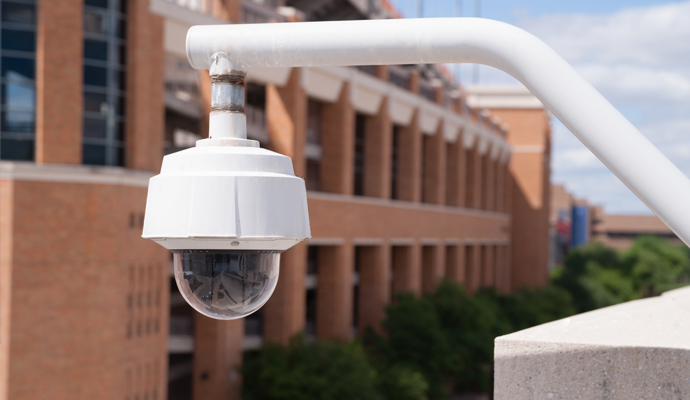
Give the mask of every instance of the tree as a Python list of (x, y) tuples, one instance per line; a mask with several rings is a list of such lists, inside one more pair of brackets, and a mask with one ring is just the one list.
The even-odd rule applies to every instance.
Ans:
[(589, 245), (576, 248), (566, 255), (564, 266), (555, 272), (553, 278), (553, 283), (569, 292), (572, 297), (576, 312), (585, 312), (637, 298), (634, 292), (630, 277), (622, 273), (619, 253), (598, 243), (594, 243)]
[(256, 354), (246, 354), (242, 370), (244, 379), (243, 392), (245, 398), (255, 400), (333, 400), (350, 399), (379, 400), (383, 399), (378, 390), (377, 372), (370, 364), (361, 346), (355, 342), (345, 344), (332, 341), (309, 341), (303, 336), (297, 336), (291, 340), (289, 346), (285, 347), (275, 344), (265, 344)]
[(650, 236), (645, 236), (637, 239), (632, 247), (622, 255), (621, 268), (624, 273), (632, 278), (634, 289), (640, 297), (647, 297), (659, 295), (663, 292), (686, 285), (690, 282), (690, 259), (688, 255), (688, 248), (684, 246), (675, 246), (662, 238)]

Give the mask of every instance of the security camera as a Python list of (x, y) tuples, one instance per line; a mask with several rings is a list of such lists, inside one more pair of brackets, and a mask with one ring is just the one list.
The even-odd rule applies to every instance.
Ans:
[(211, 318), (226, 320), (247, 316), (265, 304), (275, 289), (279, 274), (280, 253), (310, 237), (305, 181), (294, 176), (291, 158), (260, 148), (258, 142), (246, 139), (246, 123), (243, 107), (243, 80), (236, 78), (221, 78), (213, 80), (214, 92), (226, 93), (234, 102), (241, 102), (241, 110), (235, 105), (229, 110), (216, 95), (211, 114), (210, 138), (198, 141), (195, 147), (165, 156), (160, 174), (150, 179), (142, 237), (155, 241), (172, 252), (174, 275), (181, 294), (194, 309)]
[(150, 179), (144, 224), (143, 237), (155, 241), (172, 252), (174, 275), (180, 291), (189, 304), (200, 313), (216, 319), (236, 319), (250, 314), (265, 304), (275, 289), (279, 274), (280, 253), (310, 236), (305, 184), (303, 179), (294, 176), (290, 158), (258, 147), (258, 142), (248, 140), (220, 141), (212, 139), (198, 141), (196, 147), (165, 156), (160, 174)]

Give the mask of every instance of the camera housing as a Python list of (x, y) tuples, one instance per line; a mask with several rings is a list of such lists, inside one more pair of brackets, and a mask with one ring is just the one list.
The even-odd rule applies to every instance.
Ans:
[(173, 267), (176, 281), (182, 294), (190, 305), (204, 315), (218, 319), (236, 319), (250, 314), (265, 304), (275, 288), (279, 273), (280, 253), (310, 237), (305, 181), (295, 176), (290, 158), (261, 148), (256, 140), (230, 139), (201, 139), (195, 147), (165, 156), (160, 174), (150, 179), (142, 238), (153, 240), (173, 253)]

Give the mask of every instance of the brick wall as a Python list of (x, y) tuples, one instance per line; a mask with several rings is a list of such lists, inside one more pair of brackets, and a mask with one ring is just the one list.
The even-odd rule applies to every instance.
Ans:
[[(2, 353), (10, 360), (6, 381), (0, 384), (6, 391), (7, 399), (106, 399), (140, 395), (165, 397), (167, 376), (168, 286), (168, 254), (161, 247), (140, 237), (146, 193), (146, 188), (60, 182), (14, 181), (11, 197), (12, 223), (10, 228), (3, 224), (3, 234), (10, 230), (12, 266), (3, 263), (4, 276), (12, 291), (3, 290), (3, 297), (9, 297), (11, 312), (6, 321), (9, 334)], [(6, 188), (3, 192), (3, 205), (7, 205)]]

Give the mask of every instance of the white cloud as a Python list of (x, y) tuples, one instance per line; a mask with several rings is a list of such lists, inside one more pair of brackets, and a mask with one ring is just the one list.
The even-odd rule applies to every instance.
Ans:
[[(642, 132), (687, 175), (690, 175), (690, 1), (648, 7), (626, 9), (610, 15), (548, 15), (537, 17), (523, 16), (518, 25), (531, 32), (553, 47), (624, 114), (635, 123)], [(649, 213), (647, 207), (640, 201), (557, 121), (554, 125), (553, 142), (552, 181), (564, 184), (578, 196), (584, 197), (595, 203), (603, 204), (609, 212), (621, 213), (628, 212)], [(493, 80), (503, 83), (505, 78), (488, 69), (482, 69), (482, 84)]]
[(546, 41), (567, 59), (576, 63), (594, 61), (607, 64), (622, 63), (635, 63), (652, 66), (665, 66), (672, 65), (680, 67), (690, 67), (690, 59), (686, 56), (690, 50), (690, 41), (684, 39), (690, 38), (690, 1), (626, 9), (611, 15), (588, 15), (582, 14), (560, 15), (548, 15), (537, 17), (525, 17), (518, 24)]

